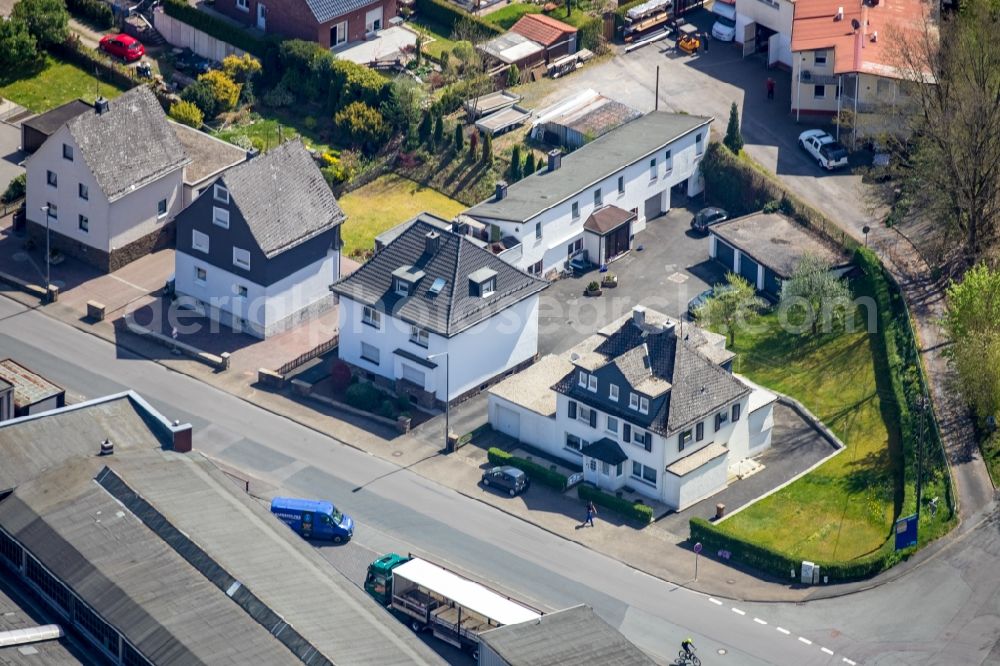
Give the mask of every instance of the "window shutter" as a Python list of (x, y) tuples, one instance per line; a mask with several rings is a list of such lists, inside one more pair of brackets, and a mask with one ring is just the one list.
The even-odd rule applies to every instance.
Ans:
[(716, 414), (715, 419), (715, 431), (718, 432), (721, 428), (721, 416), (720, 414)]
[(589, 423), (592, 428), (596, 428), (596, 417), (597, 415), (596, 410), (591, 409), (590, 412), (590, 419)]
[(644, 439), (643, 443), (646, 451), (651, 451), (651, 446), (652, 442), (651, 433), (647, 431), (644, 435)]
[(699, 422), (696, 426), (696, 441), (701, 441), (704, 437), (704, 422)]
[(623, 442), (631, 442), (631, 425), (626, 422), (623, 426)]
[(576, 402), (572, 400), (568, 402), (568, 417), (571, 419), (577, 419), (577, 406)]
[(734, 422), (740, 420), (741, 410), (741, 406), (738, 402), (737, 404), (733, 405), (732, 412), (732, 419)]

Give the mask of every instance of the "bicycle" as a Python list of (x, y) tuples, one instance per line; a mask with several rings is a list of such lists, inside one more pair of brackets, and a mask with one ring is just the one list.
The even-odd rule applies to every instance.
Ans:
[(692, 651), (688, 652), (682, 649), (679, 653), (677, 659), (674, 663), (675, 666), (701, 666), (701, 662), (695, 653), (692, 647)]

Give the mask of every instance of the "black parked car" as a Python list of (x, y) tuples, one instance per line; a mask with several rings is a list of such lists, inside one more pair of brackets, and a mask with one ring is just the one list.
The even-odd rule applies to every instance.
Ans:
[(712, 207), (707, 207), (697, 212), (692, 219), (690, 225), (692, 230), (701, 234), (707, 234), (709, 226), (718, 222), (724, 221), (728, 219), (728, 212), (720, 208)]
[(179, 71), (183, 73), (196, 78), (198, 75), (206, 73), (212, 69), (212, 65), (211, 61), (195, 53), (189, 49), (184, 49), (181, 53), (176, 56), (174, 67)]
[(510, 466), (502, 466), (500, 467), (494, 467), (485, 471), (482, 477), (482, 482), (484, 486), (491, 487), (495, 487), (506, 491), (512, 497), (519, 493), (527, 490), (530, 484), (530, 480), (526, 474), (520, 469)]

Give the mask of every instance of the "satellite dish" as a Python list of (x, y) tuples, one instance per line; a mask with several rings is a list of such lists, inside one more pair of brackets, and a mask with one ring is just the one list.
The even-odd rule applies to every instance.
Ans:
[(855, 18), (853, 18), (851, 24), (852, 22), (852, 27), (854, 31), (856, 31), (860, 29), (861, 25), (859, 20)]

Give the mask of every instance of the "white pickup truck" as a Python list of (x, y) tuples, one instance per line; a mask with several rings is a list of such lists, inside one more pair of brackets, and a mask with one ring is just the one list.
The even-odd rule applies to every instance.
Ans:
[(831, 135), (822, 130), (815, 129), (805, 131), (799, 135), (799, 145), (818, 162), (819, 166), (827, 170), (848, 166), (848, 153), (845, 147), (834, 139)]

